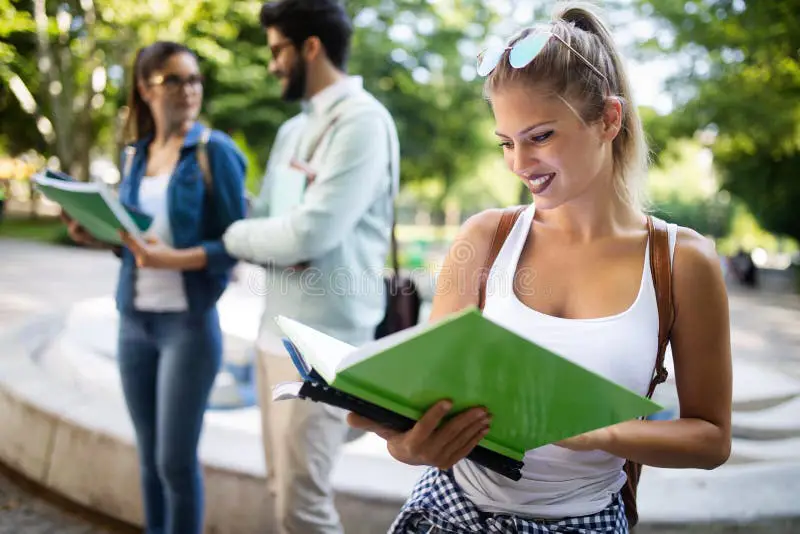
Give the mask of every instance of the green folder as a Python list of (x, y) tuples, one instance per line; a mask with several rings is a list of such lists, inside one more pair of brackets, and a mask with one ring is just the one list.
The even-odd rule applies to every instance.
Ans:
[(526, 451), (592, 430), (661, 411), (661, 406), (522, 337), (484, 317), (475, 307), (452, 314), (438, 322), (419, 325), (356, 348), (284, 316), (277, 317), (276, 321), (281, 330), (298, 349), (306, 365), (311, 367), (332, 387), (417, 421), (428, 408), (441, 399), (452, 399), (454, 413), (476, 406), (485, 406), (492, 415), (491, 429), (480, 445), (516, 460), (522, 460)]
[(147, 230), (153, 219), (145, 214), (125, 207), (120, 203), (115, 193), (103, 182), (79, 182), (38, 175), (32, 178), (38, 190), (49, 199), (59, 204), (69, 216), (85, 228), (87, 232), (100, 241), (115, 245), (121, 244), (119, 233), (123, 229), (128, 231), (134, 238), (141, 239), (141, 234)]

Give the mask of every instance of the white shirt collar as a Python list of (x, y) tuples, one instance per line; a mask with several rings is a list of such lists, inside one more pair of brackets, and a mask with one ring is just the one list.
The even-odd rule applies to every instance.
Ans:
[(363, 78), (360, 76), (347, 76), (315, 94), (308, 102), (304, 102), (303, 106), (304, 110), (311, 114), (323, 114), (342, 97), (358, 92), (363, 90)]

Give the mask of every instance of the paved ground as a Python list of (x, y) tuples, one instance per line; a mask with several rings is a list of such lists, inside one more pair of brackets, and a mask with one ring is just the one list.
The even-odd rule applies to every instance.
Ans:
[(135, 530), (112, 524), (102, 518), (86, 516), (86, 513), (74, 507), (55, 496), (44, 496), (37, 490), (4, 469), (0, 469), (0, 534), (133, 534)]
[[(74, 301), (111, 294), (115, 285), (117, 260), (108, 252), (90, 251), (67, 247), (53, 247), (18, 241), (0, 240), (0, 330), (21, 323), (39, 314), (64, 310)], [(800, 297), (793, 295), (753, 292), (731, 289), (730, 300), (733, 348), (736, 357), (765, 364), (800, 378)], [(0, 534), (116, 534), (128, 531), (117, 526), (98, 527), (95, 519), (89, 519), (73, 514), (65, 504), (43, 496), (0, 469)], [(741, 531), (734, 529), (726, 530), (731, 533)]]

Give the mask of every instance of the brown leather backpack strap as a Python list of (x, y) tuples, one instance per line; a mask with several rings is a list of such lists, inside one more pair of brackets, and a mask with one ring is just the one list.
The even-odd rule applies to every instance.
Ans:
[[(674, 312), (672, 296), (672, 280), (671, 257), (667, 224), (662, 220), (649, 216), (647, 220), (649, 236), (649, 257), (653, 282), (656, 295), (659, 320), (658, 349), (653, 375), (648, 391), (647, 396), (651, 398), (657, 385), (664, 382), (668, 375), (664, 363), (665, 353), (674, 319)], [(624, 504), (626, 516), (631, 530), (638, 522), (638, 509), (636, 499), (637, 489), (643, 465), (627, 460), (624, 465), (627, 480), (621, 491), (621, 496)]]
[(487, 285), (489, 272), (497, 257), (505, 241), (514, 225), (517, 220), (527, 208), (525, 205), (505, 208), (498, 224), (490, 246), (490, 250), (481, 272), (479, 295), (479, 309), (483, 310), (485, 303)]
[(659, 319), (658, 352), (653, 376), (646, 396), (651, 397), (656, 387), (667, 379), (668, 373), (664, 365), (665, 354), (674, 320), (672, 281), (671, 256), (669, 242), (669, 235), (666, 222), (648, 215), (648, 221), (650, 261), (651, 270), (657, 301)]

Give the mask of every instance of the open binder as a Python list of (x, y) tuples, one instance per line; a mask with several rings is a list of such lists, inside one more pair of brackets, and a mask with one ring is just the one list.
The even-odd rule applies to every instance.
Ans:
[[(314, 370), (304, 377), (303, 383), (285, 383), (282, 390), (276, 389), (277, 397), (280, 398), (281, 394), (322, 403), (341, 408), (368, 418), (394, 430), (403, 431), (411, 429), (416, 422), (415, 420), (343, 392), (328, 385)], [(509, 478), (513, 480), (520, 480), (523, 461), (513, 459), (485, 448), (479, 445), (467, 456), (470, 460)], [(284, 345), (289, 352), (296, 366), (299, 357), (293, 344), (284, 338)]]
[(287, 317), (278, 317), (276, 321), (285, 336), (284, 344), (302, 380), (280, 384), (273, 388), (273, 400), (300, 398), (337, 406), (401, 431), (409, 429), (431, 405), (442, 399), (451, 399), (454, 413), (476, 406), (484, 406), (493, 417), (490, 431), (473, 451), (468, 459), (514, 480), (520, 480), (525, 452), (592, 430), (658, 412), (662, 409), (659, 405), (522, 337), (485, 317), (476, 308), (469, 308), (434, 323), (421, 324), (358, 347), (354, 347)]

